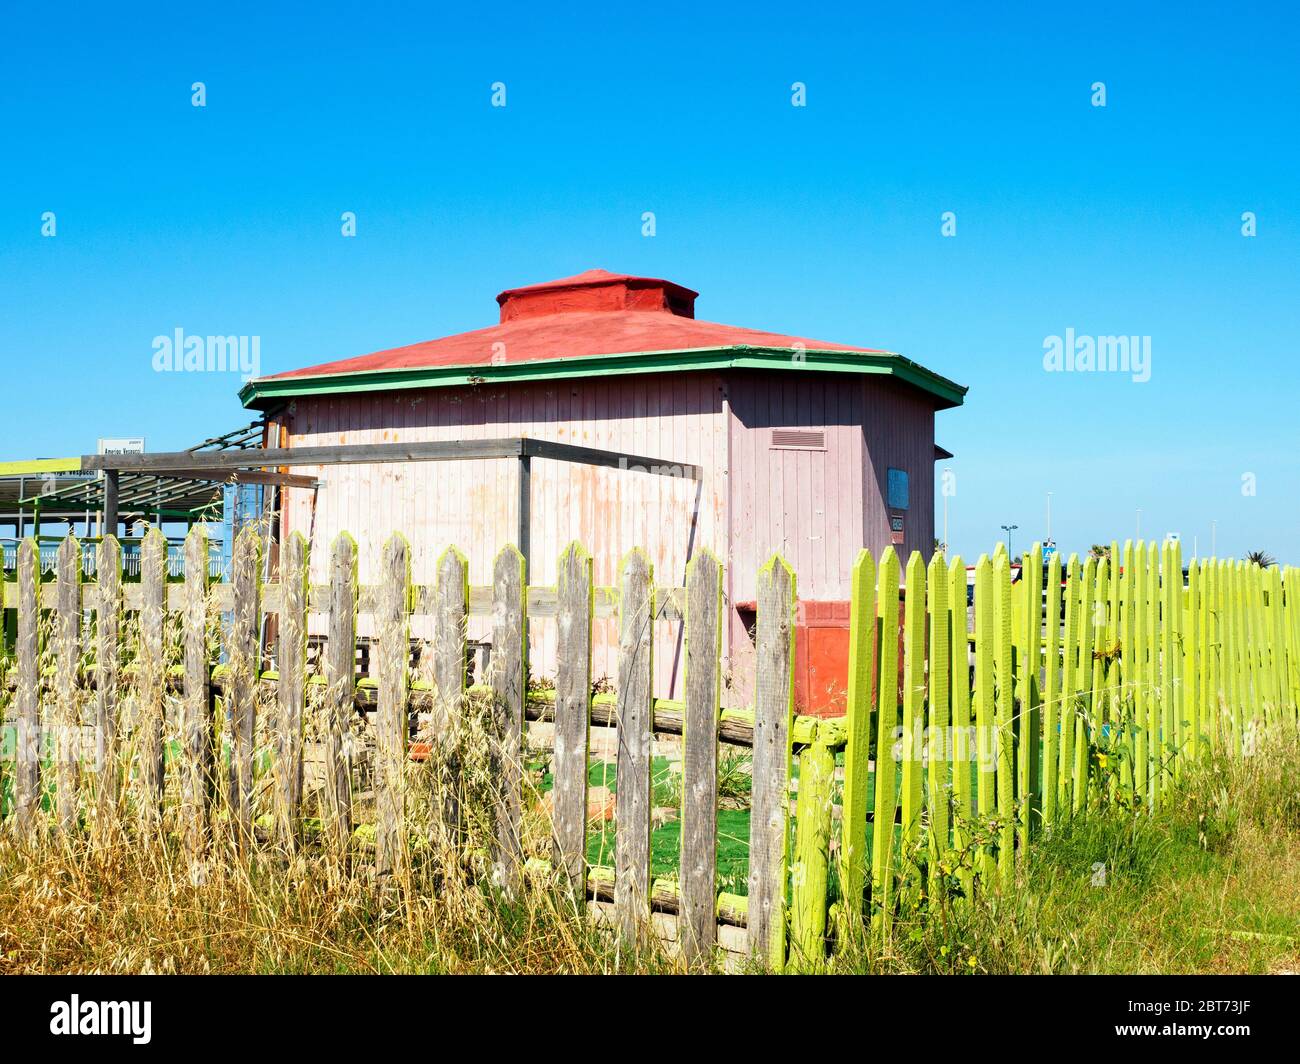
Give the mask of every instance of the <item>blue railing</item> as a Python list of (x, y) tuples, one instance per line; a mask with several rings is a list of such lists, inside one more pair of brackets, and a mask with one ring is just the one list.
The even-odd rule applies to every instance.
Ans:
[[(137, 579), (140, 574), (140, 542), (128, 540), (122, 543), (123, 575), (128, 579)], [(180, 579), (184, 577), (184, 541), (172, 541), (167, 544), (166, 573), (169, 578)], [(43, 541), (39, 544), (40, 568), (43, 573), (51, 573), (55, 570), (60, 541)], [(0, 540), (0, 553), (3, 559), (3, 570), (6, 574), (16, 572), (19, 541), (11, 539)], [(214, 579), (225, 579), (220, 542), (211, 542), (209, 546), (209, 576)], [(83, 575), (89, 579), (96, 576), (96, 543), (82, 543)]]

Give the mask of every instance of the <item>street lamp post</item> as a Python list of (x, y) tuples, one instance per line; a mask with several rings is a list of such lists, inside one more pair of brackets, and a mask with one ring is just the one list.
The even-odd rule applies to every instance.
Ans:
[(1007, 533), (1007, 539), (1008, 561), (1013, 560), (1014, 556), (1012, 548), (1012, 541), (1011, 532), (1019, 528), (1017, 524), (1002, 524), (1001, 529)]

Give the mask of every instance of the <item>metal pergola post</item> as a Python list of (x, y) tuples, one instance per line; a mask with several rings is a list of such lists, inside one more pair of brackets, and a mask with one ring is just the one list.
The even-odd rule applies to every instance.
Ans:
[(119, 472), (115, 469), (104, 469), (103, 474), (104, 478), (103, 505), (104, 521), (102, 534), (116, 536), (118, 528), (119, 484)]

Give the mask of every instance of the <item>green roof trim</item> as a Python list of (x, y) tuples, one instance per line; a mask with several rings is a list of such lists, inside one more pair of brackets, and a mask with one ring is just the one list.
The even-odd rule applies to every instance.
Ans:
[(283, 399), (304, 396), (457, 386), (471, 384), (665, 372), (732, 369), (777, 369), (795, 372), (829, 372), (892, 376), (933, 396), (939, 409), (962, 405), (967, 389), (896, 353), (744, 346), (587, 356), (490, 365), (420, 367), (254, 379), (241, 388), (240, 399), (246, 408), (264, 409)]

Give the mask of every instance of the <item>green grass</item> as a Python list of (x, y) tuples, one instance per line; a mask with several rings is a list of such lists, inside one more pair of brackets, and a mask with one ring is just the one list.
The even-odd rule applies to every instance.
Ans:
[(859, 933), (834, 965), (843, 971), (949, 973), (1211, 973), (1300, 971), (1300, 743), (1290, 736), (1254, 758), (1222, 759), (1190, 768), (1184, 780), (1154, 816), (1113, 807), (1062, 820), (1051, 836), (1036, 841), (1012, 884), (974, 899), (926, 898), (899, 914), (889, 941)]
[[(724, 809), (718, 811), (717, 870), (719, 890), (742, 895), (747, 894), (748, 846), (750, 830), (750, 813), (748, 809)], [(678, 818), (651, 830), (651, 877), (677, 878), (680, 862), (681, 824)], [(670, 771), (671, 759), (653, 758), (651, 774), (654, 806), (680, 808), (679, 778)], [(587, 857), (591, 865), (614, 866), (616, 825), (612, 820), (602, 823), (600, 831), (589, 831)], [(613, 761), (598, 761), (591, 764), (588, 774), (589, 785), (606, 787), (617, 794), (617, 767)], [(553, 787), (553, 776), (548, 772), (543, 776), (539, 789), (543, 794)]]

